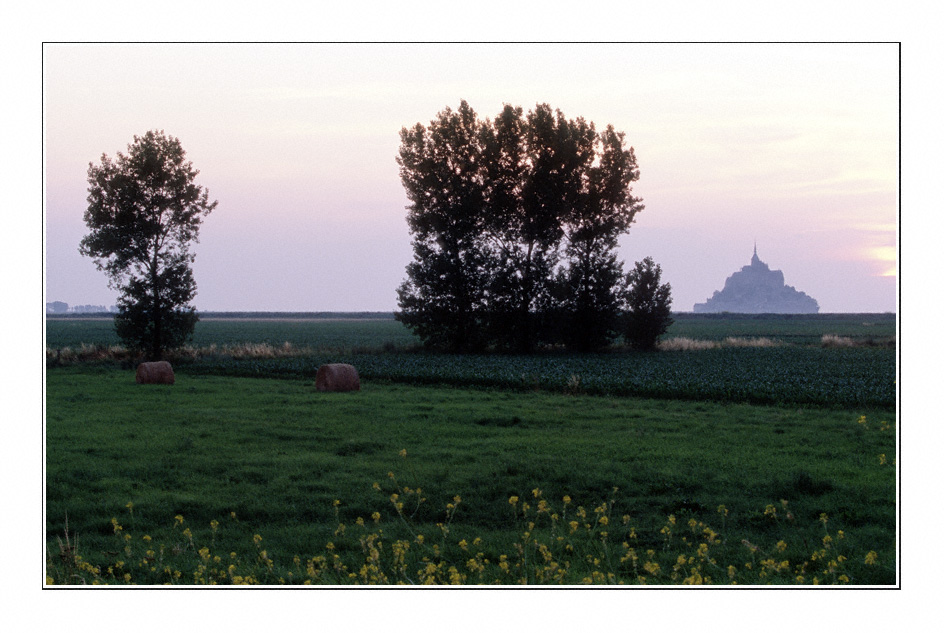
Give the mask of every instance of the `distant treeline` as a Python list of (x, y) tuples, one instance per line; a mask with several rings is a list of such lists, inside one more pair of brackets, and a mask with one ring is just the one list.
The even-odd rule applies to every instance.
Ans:
[(237, 318), (256, 319), (344, 319), (391, 320), (395, 318), (393, 312), (198, 312), (199, 318), (222, 318), (233, 319)]
[(45, 315), (46, 319), (66, 320), (75, 319), (93, 319), (97, 318), (108, 319), (114, 319), (116, 313), (104, 312), (70, 313), (47, 313)]

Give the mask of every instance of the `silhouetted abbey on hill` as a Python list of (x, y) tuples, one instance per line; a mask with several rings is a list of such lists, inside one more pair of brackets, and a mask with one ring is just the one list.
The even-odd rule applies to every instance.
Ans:
[(749, 313), (818, 313), (819, 307), (815, 299), (791, 286), (785, 286), (782, 270), (772, 270), (757, 257), (756, 243), (750, 265), (742, 267), (740, 271), (734, 273), (726, 280), (723, 290), (717, 291), (704, 303), (695, 304), (693, 310), (697, 313), (722, 312)]

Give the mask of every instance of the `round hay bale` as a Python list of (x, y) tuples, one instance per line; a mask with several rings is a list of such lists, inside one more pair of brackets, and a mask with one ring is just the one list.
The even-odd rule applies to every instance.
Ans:
[(136, 372), (136, 383), (141, 384), (174, 384), (175, 380), (173, 369), (169, 362), (165, 361), (157, 361), (155, 362), (143, 362), (138, 365)]
[(360, 391), (360, 383), (358, 374), (355, 368), (351, 365), (347, 364), (336, 363), (334, 364), (327, 364), (320, 366), (317, 372), (315, 382), (315, 386), (318, 391), (336, 392), (349, 391)]

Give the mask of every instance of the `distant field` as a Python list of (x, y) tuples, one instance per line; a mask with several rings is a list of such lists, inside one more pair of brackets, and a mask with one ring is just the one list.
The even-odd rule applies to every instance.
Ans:
[(877, 342), (892, 339), (896, 336), (896, 315), (887, 313), (881, 314), (828, 314), (806, 315), (771, 315), (695, 314), (687, 313), (675, 315), (675, 322), (667, 332), (666, 337), (686, 337), (699, 339), (720, 340), (729, 336), (740, 337), (763, 337), (775, 339), (785, 343), (806, 345), (819, 343), (822, 336), (830, 334), (846, 337), (862, 342), (870, 340)]
[[(388, 344), (397, 347), (413, 346), (419, 343), (418, 339), (400, 323), (390, 318), (386, 319), (348, 318), (338, 317), (330, 319), (310, 318), (294, 315), (279, 318), (243, 316), (232, 317), (212, 316), (202, 318), (196, 325), (192, 345), (196, 347), (245, 343), (266, 343), (279, 346), (286, 342), (296, 347), (317, 349), (379, 349)], [(46, 320), (46, 346), (50, 348), (77, 347), (84, 343), (90, 345), (118, 345), (120, 341), (115, 333), (112, 319), (83, 319), (57, 318)]]
[[(420, 342), (411, 332), (388, 313), (319, 314), (311, 313), (208, 313), (197, 324), (192, 345), (199, 347), (251, 342), (278, 345), (288, 342), (293, 346), (320, 349), (380, 349), (385, 346), (399, 348), (415, 346)], [(815, 315), (698, 315), (685, 313), (678, 315), (665, 337), (684, 337), (709, 340), (721, 340), (727, 337), (767, 337), (791, 344), (816, 345), (824, 334), (833, 334), (863, 341), (870, 339), (881, 342), (896, 336), (895, 315), (881, 314)], [(52, 349), (87, 345), (116, 345), (120, 342), (114, 332), (111, 318), (54, 317), (46, 319), (46, 346)]]

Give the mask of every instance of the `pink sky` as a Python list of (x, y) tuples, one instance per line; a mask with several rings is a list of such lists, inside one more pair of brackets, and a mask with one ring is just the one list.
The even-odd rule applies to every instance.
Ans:
[(627, 266), (651, 254), (673, 287), (674, 309), (688, 312), (722, 286), (727, 276), (749, 263), (755, 240), (761, 260), (784, 272), (786, 283), (818, 299), (822, 312), (880, 312), (896, 310), (898, 191), (898, 46), (893, 44), (747, 44), (435, 45), (408, 44), (84, 45), (43, 46), (45, 163), (46, 301), (111, 305), (117, 298), (91, 260), (80, 256), (88, 162), (126, 150), (134, 135), (157, 128), (179, 138), (218, 207), (204, 223), (194, 265), (198, 310), (344, 311), (396, 309), (396, 291), (412, 254), (396, 161), (400, 127), (429, 122), (439, 111), (464, 99), (483, 117), (493, 117), (506, 102), (528, 109), (543, 101), (572, 118), (581, 116), (601, 127), (612, 123), (635, 149), (642, 176), (633, 189), (647, 206), (620, 247)]

